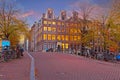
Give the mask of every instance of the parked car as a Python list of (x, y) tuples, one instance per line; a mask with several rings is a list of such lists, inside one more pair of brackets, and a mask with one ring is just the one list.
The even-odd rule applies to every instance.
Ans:
[(120, 61), (120, 53), (116, 55), (116, 60), (119, 61)]

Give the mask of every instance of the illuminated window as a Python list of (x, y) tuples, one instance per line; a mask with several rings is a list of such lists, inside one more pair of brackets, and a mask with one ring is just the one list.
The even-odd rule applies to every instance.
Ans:
[(57, 24), (55, 23), (57, 22), (52, 22), (53, 25)]
[(66, 27), (66, 32), (69, 33), (69, 29), (67, 28)]
[(79, 27), (82, 25), (78, 24)]
[(73, 41), (73, 36), (70, 36), (70, 41)]
[(70, 29), (70, 33), (74, 33), (74, 29)]
[(69, 38), (67, 34), (65, 37), (66, 42), (67, 40), (68, 42), (68, 38)]
[(61, 22), (56, 23), (59, 25), (61, 25)]
[(77, 36), (74, 36), (74, 41), (77, 41)]
[(47, 34), (43, 34), (43, 40), (47, 40)]
[(51, 24), (51, 21), (48, 21), (48, 24)]
[(74, 33), (77, 33), (77, 29), (74, 29)]
[(51, 31), (51, 27), (48, 27), (48, 31)]
[(69, 26), (69, 23), (66, 23), (66, 26)]
[(64, 28), (63, 27), (62, 32), (65, 32)]
[(57, 30), (59, 32), (61, 32), (60, 26)]
[(52, 35), (52, 40), (55, 40), (55, 35)]
[(80, 29), (77, 29), (79, 34), (80, 33), (81, 33)]
[(64, 25), (63, 21), (62, 24), (63, 25)]
[(80, 36), (78, 36), (78, 40), (80, 40)]
[(63, 50), (65, 47), (63, 42), (62, 45)]
[(48, 40), (51, 40), (51, 34), (48, 34)]
[(68, 43), (66, 43), (65, 46), (66, 49), (68, 49)]
[(73, 26), (73, 23), (71, 23), (70, 26)]
[(47, 21), (44, 21), (44, 24), (47, 24)]
[(59, 34), (57, 37), (57, 40), (61, 40), (61, 36)]
[(64, 35), (61, 35), (62, 40), (66, 39), (64, 37)]
[(77, 24), (73, 24), (76, 26), (77, 26)]
[(56, 28), (54, 26), (52, 29), (53, 32), (56, 32)]
[(44, 27), (44, 31), (47, 31), (47, 27)]

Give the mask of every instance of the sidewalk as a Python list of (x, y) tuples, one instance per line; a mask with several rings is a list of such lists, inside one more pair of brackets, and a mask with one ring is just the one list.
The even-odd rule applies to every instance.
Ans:
[(30, 63), (31, 61), (29, 57), (26, 52), (24, 52), (24, 56), (19, 59), (14, 59), (7, 62), (1, 62), (0, 65), (0, 80), (30, 80)]

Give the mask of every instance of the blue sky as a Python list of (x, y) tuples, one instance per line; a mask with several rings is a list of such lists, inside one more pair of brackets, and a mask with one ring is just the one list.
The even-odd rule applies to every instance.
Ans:
[(53, 8), (55, 12), (55, 13), (58, 17), (60, 10), (66, 10), (70, 11), (71, 10), (75, 8), (73, 7), (77, 4), (75, 3), (81, 3), (85, 2), (89, 3), (93, 5), (98, 5), (100, 7), (106, 7), (106, 5), (112, 0), (14, 0), (21, 9), (23, 12), (22, 16), (26, 19), (28, 24), (31, 26), (34, 22), (39, 20), (41, 15), (41, 14), (46, 12), (47, 8)]

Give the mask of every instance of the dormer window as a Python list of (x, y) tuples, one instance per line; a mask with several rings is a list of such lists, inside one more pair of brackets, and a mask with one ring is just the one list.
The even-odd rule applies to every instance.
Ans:
[(52, 18), (52, 15), (50, 14), (49, 13), (48, 18)]
[(65, 18), (66, 17), (62, 16), (62, 20), (65, 20)]
[(66, 18), (66, 11), (62, 10), (60, 14), (60, 18), (61, 20), (65, 20)]

